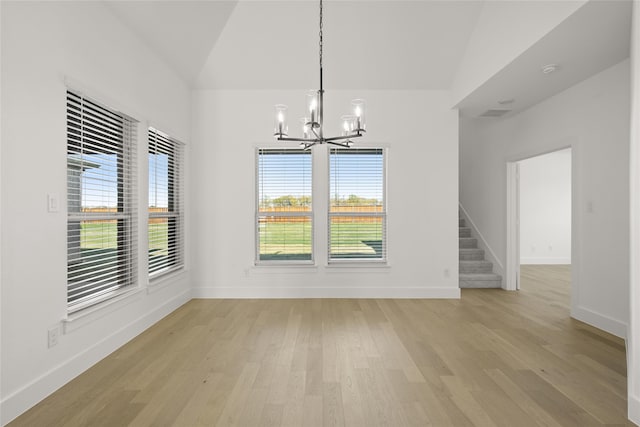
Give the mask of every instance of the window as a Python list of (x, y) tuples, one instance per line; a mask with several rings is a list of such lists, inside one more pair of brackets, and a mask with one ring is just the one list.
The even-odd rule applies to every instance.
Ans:
[(257, 233), (256, 261), (313, 261), (312, 224), (312, 152), (299, 149), (258, 149), (257, 154), (257, 206), (256, 219)]
[(386, 260), (386, 222), (385, 199), (385, 167), (384, 150), (379, 148), (375, 149), (353, 148), (348, 149), (332, 148), (329, 152), (330, 201), (329, 206), (329, 261), (350, 260), (359, 260), (382, 261)]
[(149, 216), (148, 231), (148, 252), (149, 276), (154, 277), (179, 269), (183, 266), (183, 217), (181, 179), (183, 144), (156, 129), (148, 128), (148, 146), (149, 194), (148, 212)]
[(121, 290), (135, 284), (137, 271), (136, 231), (135, 156), (135, 145), (136, 123), (132, 119), (71, 91), (67, 95), (67, 187), (68, 223), (67, 304), (70, 313), (117, 295)]

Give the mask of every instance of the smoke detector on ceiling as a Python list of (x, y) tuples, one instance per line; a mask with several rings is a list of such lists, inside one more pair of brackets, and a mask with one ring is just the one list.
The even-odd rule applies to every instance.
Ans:
[(550, 74), (556, 72), (560, 68), (558, 64), (547, 64), (541, 68), (541, 70), (543, 74)]

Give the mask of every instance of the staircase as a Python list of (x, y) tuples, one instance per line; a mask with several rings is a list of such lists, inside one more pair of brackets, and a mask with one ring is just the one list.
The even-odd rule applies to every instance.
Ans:
[(477, 239), (471, 236), (471, 228), (465, 226), (465, 219), (459, 219), (459, 288), (501, 288), (501, 276), (493, 273), (493, 264), (484, 259), (484, 250), (478, 248), (477, 243)]

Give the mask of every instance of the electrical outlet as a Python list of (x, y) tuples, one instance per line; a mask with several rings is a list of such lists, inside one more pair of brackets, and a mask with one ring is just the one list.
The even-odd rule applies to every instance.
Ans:
[(59, 325), (54, 327), (48, 330), (48, 348), (51, 348), (57, 345), (58, 343), (60, 331)]

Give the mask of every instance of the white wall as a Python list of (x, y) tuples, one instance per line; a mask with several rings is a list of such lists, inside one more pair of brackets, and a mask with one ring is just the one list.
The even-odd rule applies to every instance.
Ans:
[[(189, 137), (189, 92), (185, 84), (133, 35), (99, 2), (3, 2), (1, 27), (2, 81), (2, 190), (2, 333), (1, 423), (6, 423), (189, 299), (190, 293), (187, 273), (180, 275), (149, 292), (145, 289), (119, 303), (68, 324), (56, 347), (47, 348), (47, 329), (61, 326), (66, 314), (66, 76), (89, 95), (140, 120), (143, 126), (148, 122), (187, 142)], [(140, 210), (144, 214), (146, 199), (146, 160), (142, 136)], [(47, 192), (60, 196), (60, 210), (56, 213), (47, 213)], [(143, 243), (146, 234), (142, 228), (140, 235)], [(142, 263), (141, 276), (146, 279)]]
[(202, 238), (194, 240), (192, 250), (194, 257), (194, 297), (458, 297), (457, 189), (458, 173), (458, 113), (450, 108), (449, 92), (438, 91), (346, 91), (326, 90), (325, 118), (328, 133), (337, 133), (339, 117), (348, 109), (351, 98), (361, 97), (367, 100), (368, 135), (355, 144), (382, 144), (388, 147), (388, 268), (361, 268), (327, 267), (326, 246), (327, 163), (325, 146), (314, 147), (314, 190), (316, 267), (304, 268), (254, 267), (255, 169), (255, 146), (275, 147), (278, 143), (272, 138), (273, 104), (288, 104), (291, 118), (296, 118), (296, 111), (303, 115), (305, 91), (195, 91), (193, 107), (192, 224)]
[(571, 149), (566, 149), (524, 160), (519, 163), (520, 181), (520, 264), (571, 264)]
[(636, 1), (633, 5), (631, 54), (631, 127), (630, 160), (631, 174), (630, 185), (630, 201), (631, 205), (630, 226), (630, 246), (631, 274), (629, 298), (630, 319), (627, 340), (628, 415), (631, 420), (640, 426), (640, 260), (640, 121), (640, 4)]
[(483, 2), (481, 11), (452, 85), (453, 105), (456, 105), (529, 48), (569, 16), (585, 4), (586, 0), (561, 1), (533, 0), (508, 1), (491, 0)]
[(574, 185), (572, 189), (572, 260), (572, 316), (620, 336), (625, 336), (628, 319), (629, 243), (629, 200), (627, 195), (629, 186), (629, 61), (626, 60), (511, 118), (503, 119), (463, 120), (461, 128), (460, 163), (460, 201), (499, 258), (504, 262), (506, 253), (506, 163), (572, 146), (572, 173)]

